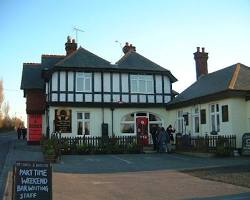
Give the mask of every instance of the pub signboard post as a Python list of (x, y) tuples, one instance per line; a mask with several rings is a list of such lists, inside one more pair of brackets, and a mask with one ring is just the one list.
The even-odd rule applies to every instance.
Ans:
[(52, 168), (50, 164), (50, 163), (43, 162), (29, 161), (17, 161), (13, 169), (13, 181), (12, 200), (52, 200)]

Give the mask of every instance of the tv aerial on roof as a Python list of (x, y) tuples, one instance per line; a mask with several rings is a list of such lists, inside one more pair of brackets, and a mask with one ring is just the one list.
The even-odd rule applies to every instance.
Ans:
[(76, 39), (76, 44), (78, 41), (78, 32), (86, 32), (84, 30), (80, 29), (80, 28), (75, 26), (74, 28), (73, 26), (73, 31), (75, 31)]

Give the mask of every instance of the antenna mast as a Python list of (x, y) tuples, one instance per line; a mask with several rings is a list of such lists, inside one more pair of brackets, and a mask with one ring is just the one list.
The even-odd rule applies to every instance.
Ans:
[(72, 29), (75, 31), (76, 39), (76, 44), (78, 41), (78, 32), (85, 32), (79, 28), (75, 27)]

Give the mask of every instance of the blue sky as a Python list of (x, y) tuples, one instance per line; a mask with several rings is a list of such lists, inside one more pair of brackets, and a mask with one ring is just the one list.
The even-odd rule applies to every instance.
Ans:
[(0, 78), (4, 80), (5, 100), (9, 102), (11, 109), (9, 114), (19, 116), (25, 119), (25, 100), (20, 89), (22, 62), (41, 62), (41, 54), (65, 54), (64, 44), (68, 35), (75, 37), (74, 25), (85, 31), (78, 34), (78, 42), (81, 46), (113, 63), (121, 57), (122, 53), (119, 43), (114, 42), (118, 40), (122, 45), (127, 41), (137, 47), (137, 52), (166, 68), (170, 70), (179, 81), (172, 86), (179, 93), (195, 81), (195, 66), (193, 55), (197, 46), (204, 47), (209, 54), (208, 71), (212, 72), (238, 62), (250, 66), (250, 0), (211, 0), (207, 1), (195, 0), (128, 0), (124, 1), (118, 0), (62, 0), (58, 1), (48, 0), (41, 1), (37, 0), (0, 0), (0, 32), (1, 44), (0, 63)]

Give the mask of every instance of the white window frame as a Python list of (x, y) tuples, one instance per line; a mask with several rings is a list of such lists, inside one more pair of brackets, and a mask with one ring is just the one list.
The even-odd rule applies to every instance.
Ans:
[(184, 128), (185, 124), (183, 114), (183, 110), (178, 110), (177, 113), (177, 132), (180, 133), (184, 133), (185, 135), (184, 130), (185, 132)]
[[(131, 89), (131, 93), (135, 93), (148, 94), (153, 94), (154, 90), (153, 76), (151, 75), (130, 75), (130, 81)], [(134, 87), (132, 83), (135, 82), (136, 86)], [(142, 90), (141, 87), (140, 89), (141, 85), (145, 87)]]
[[(85, 122), (88, 122), (89, 124), (89, 135), (85, 135), (86, 136), (91, 136), (91, 127), (90, 129), (91, 123), (90, 125), (91, 114), (90, 112), (86, 112), (78, 111), (79, 112), (76, 112), (77, 125), (76, 123), (77, 130), (77, 136), (82, 136), (80, 135), (78, 135), (78, 123), (81, 122), (82, 122), (82, 135), (83, 137), (85, 133)], [(85, 119), (85, 114), (88, 113), (89, 115), (89, 119)], [(82, 119), (78, 119), (78, 114), (82, 114)]]
[[(210, 124), (211, 132), (213, 131), (220, 132), (220, 123), (221, 125), (220, 118), (220, 105), (217, 103), (213, 103), (215, 104), (210, 104), (209, 107), (210, 114), (210, 118), (211, 126)], [(212, 111), (212, 107), (214, 106), (214, 111)], [(213, 122), (214, 124), (214, 130), (213, 127)], [(214, 119), (214, 123), (213, 121)]]
[[(91, 92), (92, 90), (92, 73), (78, 72), (76, 74), (76, 92)], [(89, 85), (90, 83), (88, 90), (86, 87), (86, 82), (89, 81)], [(81, 85), (83, 89), (82, 90), (78, 89), (79, 85), (80, 84), (83, 84)], [(82, 79), (82, 82), (80, 83), (79, 80), (80, 79)]]
[[(200, 132), (200, 115), (199, 108), (198, 107), (194, 107), (193, 110), (192, 117), (193, 133), (198, 134)], [(198, 130), (199, 130), (197, 133), (196, 131), (197, 127), (196, 126), (197, 124), (196, 123), (197, 117), (198, 119)]]

